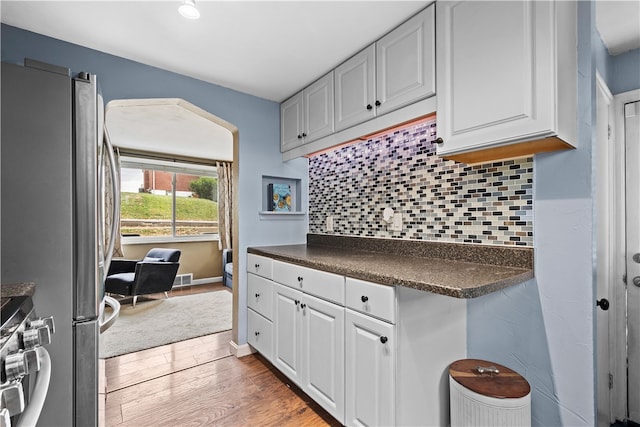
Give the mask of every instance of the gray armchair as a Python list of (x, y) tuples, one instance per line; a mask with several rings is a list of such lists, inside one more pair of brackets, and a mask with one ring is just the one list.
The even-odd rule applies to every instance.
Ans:
[(133, 306), (135, 306), (138, 296), (148, 294), (163, 292), (168, 297), (167, 292), (172, 288), (179, 266), (180, 250), (164, 248), (153, 248), (148, 252), (143, 260), (112, 260), (105, 282), (105, 292), (120, 295), (133, 297)]

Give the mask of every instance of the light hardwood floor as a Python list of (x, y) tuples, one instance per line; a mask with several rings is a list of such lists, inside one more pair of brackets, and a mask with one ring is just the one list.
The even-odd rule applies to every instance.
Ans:
[[(109, 427), (142, 426), (336, 426), (341, 425), (294, 385), (290, 385), (288, 380), (259, 355), (251, 355), (239, 359), (229, 353), (230, 331), (210, 335), (107, 359), (103, 361), (106, 377), (106, 392), (99, 424)], [(219, 285), (210, 287), (193, 286), (194, 290), (180, 290), (181, 294), (205, 291), (224, 291)]]

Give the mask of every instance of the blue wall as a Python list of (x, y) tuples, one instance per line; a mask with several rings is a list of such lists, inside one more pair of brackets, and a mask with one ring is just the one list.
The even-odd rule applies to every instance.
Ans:
[(640, 88), (640, 49), (636, 49), (616, 56), (612, 57), (612, 78), (609, 84), (610, 89), (613, 94), (617, 94)]
[(591, 165), (593, 125), (595, 121), (595, 66), (598, 47), (592, 41), (599, 38), (595, 32), (593, 2), (578, 2), (578, 149), (561, 152), (536, 155), (534, 159), (534, 213), (535, 279), (503, 291), (468, 301), (468, 356), (497, 362), (513, 368), (527, 378), (532, 387), (532, 423), (541, 426), (592, 426), (596, 424), (595, 409), (594, 281), (592, 277), (593, 265), (593, 210)]
[[(85, 71), (97, 74), (105, 102), (115, 99), (140, 98), (182, 98), (235, 125), (239, 130), (239, 248), (235, 248), (240, 271), (246, 271), (246, 247), (254, 245), (300, 243), (305, 241), (307, 229), (306, 216), (290, 220), (261, 220), (258, 214), (262, 207), (262, 175), (279, 176), (301, 179), (303, 190), (302, 208), (307, 211), (308, 164), (306, 159), (297, 159), (283, 163), (280, 154), (279, 104), (184, 76), (2, 24), (1, 31), (1, 61), (21, 63), (25, 57), (71, 68), (73, 72)], [(49, 393), (44, 417), (49, 420), (61, 420), (58, 425), (71, 425), (63, 413), (71, 405), (65, 403), (71, 394), (70, 372), (57, 372), (52, 380), (52, 386), (56, 393)], [(239, 274), (239, 317), (238, 322), (239, 344), (246, 343), (246, 274)], [(51, 312), (45, 307), (35, 307), (41, 313)], [(59, 360), (70, 355), (51, 355)], [(63, 379), (58, 382), (55, 376)]]

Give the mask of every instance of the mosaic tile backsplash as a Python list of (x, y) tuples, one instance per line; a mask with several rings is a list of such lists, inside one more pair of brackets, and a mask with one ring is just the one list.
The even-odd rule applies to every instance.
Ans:
[[(375, 237), (477, 244), (533, 246), (533, 158), (525, 158), (478, 165), (467, 165), (443, 159), (436, 155), (435, 140), (435, 118), (382, 136), (317, 155), (309, 159), (309, 233), (367, 237)], [(403, 231), (390, 231), (390, 225), (383, 220), (383, 209), (390, 207), (403, 215)], [(333, 216), (334, 232), (326, 231), (327, 216)]]

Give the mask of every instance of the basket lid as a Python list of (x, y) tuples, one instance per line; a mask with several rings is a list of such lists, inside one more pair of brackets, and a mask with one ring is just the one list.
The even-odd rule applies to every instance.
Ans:
[(501, 399), (510, 398), (520, 398), (530, 394), (530, 386), (526, 379), (516, 372), (500, 364), (478, 359), (463, 359), (453, 362), (449, 367), (449, 374), (455, 381), (466, 388), (484, 396)]

